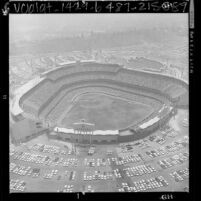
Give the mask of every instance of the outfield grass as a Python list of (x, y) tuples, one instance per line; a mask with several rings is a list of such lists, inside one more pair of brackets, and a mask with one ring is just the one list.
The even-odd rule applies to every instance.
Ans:
[(151, 114), (154, 110), (150, 105), (146, 105), (135, 101), (129, 101), (125, 99), (121, 99), (117, 97), (105, 95), (106, 94), (100, 94), (90, 93), (92, 94), (82, 95), (77, 99), (72, 108), (68, 112), (61, 122), (64, 127), (72, 127), (74, 123), (80, 121), (80, 119), (85, 119), (87, 122), (94, 123), (97, 130), (105, 130), (118, 129), (125, 128), (138, 122), (142, 120)]

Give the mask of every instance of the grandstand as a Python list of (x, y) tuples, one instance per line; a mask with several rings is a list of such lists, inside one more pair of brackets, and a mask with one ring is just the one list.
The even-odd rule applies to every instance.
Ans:
[[(73, 105), (74, 101), (80, 94), (100, 92), (104, 94), (108, 94), (117, 97), (126, 99), (128, 102), (133, 100), (148, 105), (153, 108), (153, 112), (147, 117), (147, 116), (139, 122), (135, 122), (135, 124), (125, 128), (119, 128), (119, 137), (123, 131), (128, 130), (132, 136), (142, 135), (142, 133), (149, 133), (165, 122), (172, 113), (173, 107), (186, 106), (188, 105), (188, 85), (183, 81), (178, 79), (163, 75), (128, 69), (116, 64), (104, 64), (88, 61), (86, 62), (79, 62), (61, 65), (54, 70), (41, 74), (41, 81), (37, 84), (33, 86), (30, 90), (26, 90), (24, 94), (19, 99), (19, 105), (24, 112), (33, 116), (51, 127), (55, 127), (61, 124), (63, 116), (66, 110), (70, 110)], [(118, 138), (114, 140), (118, 142)]]

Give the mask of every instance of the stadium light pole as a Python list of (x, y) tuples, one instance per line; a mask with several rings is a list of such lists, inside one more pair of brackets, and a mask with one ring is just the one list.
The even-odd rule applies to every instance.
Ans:
[(91, 132), (89, 132), (90, 138), (90, 148), (91, 146)]
[(79, 133), (77, 134), (78, 136), (78, 144), (79, 142)]

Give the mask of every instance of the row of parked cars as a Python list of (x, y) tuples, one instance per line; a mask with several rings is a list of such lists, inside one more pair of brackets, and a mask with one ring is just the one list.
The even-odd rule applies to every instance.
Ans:
[(184, 180), (189, 178), (189, 168), (186, 168), (182, 170), (173, 171), (175, 172), (170, 173), (170, 176), (173, 177), (176, 182), (179, 182), (184, 181)]
[(39, 143), (35, 144), (29, 147), (29, 149), (36, 151), (45, 152), (43, 153), (48, 153), (59, 154), (60, 152), (60, 147), (51, 145), (47, 145)]
[(38, 177), (40, 175), (40, 171), (37, 170), (41, 170), (37, 168), (33, 168), (30, 166), (19, 165), (18, 163), (18, 165), (12, 162), (10, 164), (10, 172), (13, 173), (23, 176), (32, 176), (34, 178)]
[(116, 166), (117, 165), (122, 165), (130, 163), (135, 163), (139, 162), (143, 160), (142, 156), (139, 154), (131, 154), (129, 155), (128, 155), (120, 157), (117, 158), (117, 157), (110, 158), (110, 162), (114, 162)]
[(87, 175), (89, 174), (86, 172), (84, 172), (84, 181), (88, 181), (99, 180), (109, 180), (113, 179), (113, 174), (112, 172), (108, 172), (100, 173), (99, 171), (95, 171), (95, 173), (91, 175)]
[(139, 176), (146, 174), (150, 174), (151, 173), (156, 172), (156, 169), (150, 165), (138, 165), (140, 166), (128, 167), (123, 169), (126, 173), (126, 174), (128, 177)]
[(172, 129), (171, 128), (171, 133), (170, 131), (166, 131), (162, 130), (161, 132), (162, 136), (154, 135), (149, 136), (148, 138), (142, 139), (137, 141), (124, 144), (121, 144), (120, 146), (122, 150), (123, 154), (125, 152), (132, 152), (134, 151), (134, 147), (137, 146), (143, 149), (145, 149), (151, 147), (150, 142), (155, 142), (161, 145), (165, 143), (166, 141), (166, 135), (172, 136), (174, 135), (175, 137), (178, 133)]
[(147, 151), (145, 152), (149, 157), (153, 158), (167, 154), (166, 153), (166, 151), (164, 147), (160, 147), (160, 148), (152, 150)]
[(51, 156), (52, 157), (45, 155), (37, 154), (26, 152), (13, 152), (12, 155), (13, 159), (18, 160), (40, 164), (51, 166), (56, 166), (60, 165), (66, 167), (70, 166), (75, 167), (79, 166), (78, 165), (78, 159), (74, 158), (70, 158), (64, 159), (66, 158), (55, 156), (57, 157)]
[[(72, 149), (66, 150), (64, 150), (57, 146), (53, 145), (49, 145), (38, 143), (37, 144), (33, 144), (35, 145), (29, 147), (30, 150), (38, 151), (40, 152), (54, 154), (59, 155), (57, 154), (66, 155), (71, 155), (73, 154), (73, 150)], [(64, 146), (67, 148), (69, 148), (66, 145)]]
[(77, 167), (78, 165), (78, 159), (76, 158), (69, 158), (65, 159), (61, 158), (60, 160), (60, 164), (61, 162), (62, 166), (67, 167), (71, 166), (72, 167)]
[(14, 151), (16, 152), (12, 155), (13, 159), (18, 160), (29, 162), (37, 163), (40, 164), (38, 163), (43, 164), (41, 163), (45, 162), (47, 156), (38, 154), (35, 154), (27, 152), (20, 152)]
[(98, 166), (96, 167), (103, 166), (109, 165), (109, 160), (104, 158), (95, 158), (97, 159), (93, 158), (87, 158), (89, 159), (85, 158), (84, 161), (84, 165), (88, 166), (89, 167), (93, 167)]
[(186, 153), (180, 153), (168, 158), (163, 159), (158, 161), (158, 163), (161, 167), (162, 168), (164, 169), (169, 168), (173, 166), (175, 166), (179, 164), (181, 164), (188, 160), (189, 158), (189, 153), (185, 152)]
[(165, 187), (169, 185), (167, 181), (165, 180), (163, 176), (159, 176), (157, 177), (153, 177), (149, 179), (143, 180), (145, 179), (138, 181), (134, 181), (132, 186), (128, 185), (128, 183), (122, 183), (122, 187), (119, 189), (117, 190), (120, 192), (136, 192), (145, 191), (149, 191), (153, 189), (158, 188)]
[(26, 176), (24, 175), (30, 175), (32, 172), (32, 168), (30, 166), (18, 165), (14, 163), (11, 162), (10, 165), (10, 172), (20, 175)]
[(11, 179), (10, 182), (10, 190), (19, 191), (21, 191), (22, 192), (26, 190), (26, 182), (23, 180), (15, 179)]
[(46, 172), (43, 176), (43, 178), (47, 179), (51, 179), (53, 176), (58, 174), (58, 170), (51, 170), (50, 172)]
[[(56, 168), (55, 170), (51, 170), (51, 171), (45, 173), (43, 176), (44, 179), (51, 179), (55, 176), (56, 176), (58, 181), (59, 180), (63, 177), (62, 176)], [(75, 179), (76, 171), (68, 171), (66, 170), (64, 175), (65, 177), (65, 181), (67, 177), (69, 181), (71, 181)]]
[(116, 169), (115, 170), (114, 168), (113, 173), (116, 178), (122, 178), (122, 176), (118, 168)]
[(61, 192), (72, 193), (73, 191), (74, 185), (64, 185), (63, 189), (61, 190), (57, 190), (57, 192)]
[(134, 147), (137, 146), (143, 149), (149, 147), (150, 147), (149, 140), (147, 139), (141, 139), (143, 140), (139, 140), (134, 142), (130, 142), (125, 144), (121, 144), (120, 146), (121, 148), (121, 152), (124, 153), (128, 152), (132, 152), (134, 151)]
[(111, 165), (113, 163), (116, 165), (122, 165), (130, 163), (134, 163), (139, 162), (143, 160), (142, 156), (139, 154), (133, 154), (129, 155), (120, 157), (113, 157), (105, 159), (106, 158), (96, 158), (98, 159), (92, 158), (88, 158), (90, 159), (85, 158), (84, 161), (84, 165), (88, 166), (89, 167), (102, 166)]
[(152, 158), (153, 158), (167, 154), (171, 153), (169, 152), (174, 152), (179, 151), (186, 147), (188, 144), (188, 139), (185, 135), (184, 137), (173, 142), (168, 145), (161, 147), (157, 149), (146, 151), (145, 153)]

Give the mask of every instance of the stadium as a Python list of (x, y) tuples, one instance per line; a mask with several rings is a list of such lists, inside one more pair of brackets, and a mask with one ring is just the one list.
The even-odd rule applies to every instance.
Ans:
[[(133, 141), (144, 138), (163, 126), (176, 112), (178, 108), (188, 107), (188, 85), (185, 81), (165, 75), (130, 69), (124, 67), (116, 64), (111, 64), (99, 63), (92, 61), (86, 61), (67, 64), (63, 64), (49, 71), (42, 74), (19, 89), (16, 93), (15, 99), (12, 103), (11, 108), (12, 117), (17, 121), (23, 117), (35, 123), (36, 127), (35, 134), (42, 130), (54, 131), (49, 133), (49, 137), (56, 138), (65, 141), (84, 144), (106, 144)], [(18, 137), (17, 141), (24, 141), (34, 134), (27, 132), (23, 137)]]

